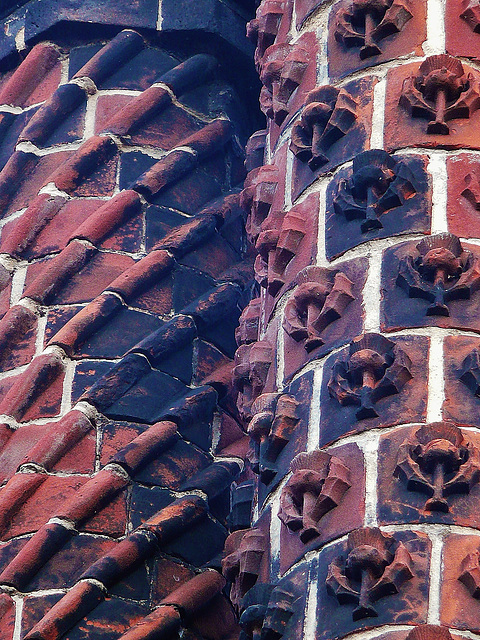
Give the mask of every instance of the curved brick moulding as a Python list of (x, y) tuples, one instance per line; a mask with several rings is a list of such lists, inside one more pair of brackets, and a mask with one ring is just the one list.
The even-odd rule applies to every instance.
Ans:
[[(464, 0), (261, 0), (255, 16), (248, 0), (232, 3), (204, 0), (197, 7), (168, 0), (98, 5), (31, 0), (6, 4), (4, 38), (0, 40), (0, 512), (0, 640), (220, 640), (458, 639), (480, 632), (480, 247), (480, 12), (477, 3)], [(259, 104), (267, 126), (249, 136), (261, 122), (250, 99), (253, 66), (261, 83)]]

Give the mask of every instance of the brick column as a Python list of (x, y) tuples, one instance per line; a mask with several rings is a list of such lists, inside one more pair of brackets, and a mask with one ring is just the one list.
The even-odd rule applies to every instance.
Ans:
[[(249, 459), (255, 486), (250, 530), (240, 518), (225, 550), (225, 574), (233, 583), (231, 596), (247, 638), (301, 638), (324, 640), (346, 637), (452, 637), (480, 631), (480, 481), (480, 338), (480, 215), (480, 70), (480, 10), (477, 3), (458, 0), (341, 0), (337, 2), (263, 0), (249, 31), (257, 39), (256, 62), (263, 85), (260, 100), (268, 128), (252, 137), (248, 146), (249, 173), (242, 199), (248, 215), (247, 231), (258, 252), (255, 267), (261, 294), (242, 315), (235, 371), (239, 407), (251, 439)], [(242, 502), (249, 482), (239, 485), (234, 504)]]

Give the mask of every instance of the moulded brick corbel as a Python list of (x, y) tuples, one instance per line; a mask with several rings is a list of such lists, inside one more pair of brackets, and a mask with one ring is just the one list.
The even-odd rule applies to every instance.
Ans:
[(66, 198), (43, 193), (34, 198), (26, 210), (15, 223), (13, 229), (3, 238), (0, 244), (0, 251), (14, 256), (20, 256), (32, 243), (40, 232), (47, 224), (61, 209), (66, 202)]
[(19, 378), (14, 383), (0, 403), (0, 414), (11, 416), (18, 420), (22, 417), (35, 399), (46, 389), (51, 385), (54, 380), (60, 376), (63, 371), (63, 364), (62, 359), (58, 354), (52, 353), (37, 356), (24, 373), (20, 374)]
[(98, 244), (104, 237), (119, 225), (133, 217), (139, 213), (141, 209), (141, 200), (139, 195), (133, 190), (124, 190), (113, 197), (91, 214), (72, 234), (69, 239), (70, 241), (76, 238), (88, 240), (94, 244)]
[(38, 110), (31, 118), (19, 136), (18, 142), (30, 142), (36, 145), (40, 145), (46, 141), (66, 118), (71, 113), (83, 102), (86, 101), (87, 94), (85, 89), (74, 83), (69, 83), (60, 86), (48, 100)]
[(60, 507), (56, 514), (57, 518), (64, 518), (79, 523), (87, 519), (95, 513), (116, 494), (128, 484), (129, 480), (114, 469), (104, 468), (80, 488), (67, 503)]
[(3, 86), (0, 91), (0, 104), (6, 104), (14, 106), (23, 106), (25, 102), (32, 92), (52, 69), (57, 63), (59, 59), (59, 50), (53, 45), (46, 43), (39, 43), (33, 47), (27, 56), (9, 79)]
[(209, 569), (195, 576), (170, 594), (161, 601), (161, 605), (172, 605), (178, 608), (184, 616), (190, 616), (207, 604), (214, 596), (220, 593), (226, 582), (222, 575), (213, 569)]
[(72, 317), (48, 342), (48, 346), (57, 345), (61, 347), (70, 356), (74, 355), (78, 347), (91, 335), (106, 323), (122, 306), (122, 301), (115, 294), (103, 293)]
[(122, 31), (103, 47), (84, 65), (76, 72), (73, 78), (90, 78), (97, 86), (107, 78), (135, 56), (143, 49), (145, 44), (142, 36), (135, 31), (126, 29)]
[(88, 613), (104, 600), (104, 590), (98, 584), (85, 581), (79, 582), (58, 602), (45, 615), (24, 638), (24, 640), (57, 640)]
[(48, 470), (52, 469), (57, 462), (76, 444), (93, 428), (92, 422), (81, 412), (77, 410), (72, 410), (67, 414), (58, 422), (51, 425), (43, 437), (39, 440), (22, 460), (21, 465), (31, 463), (39, 465)]
[(35, 313), (22, 305), (15, 305), (9, 309), (0, 321), (0, 362), (7, 354), (11, 353), (17, 342), (23, 336), (34, 326), (37, 321), (37, 317)]
[(77, 187), (92, 173), (100, 166), (104, 164), (111, 159), (117, 150), (117, 146), (111, 138), (103, 136), (94, 136), (82, 144), (78, 150), (74, 152), (70, 158), (45, 180), (45, 185), (53, 182), (58, 189), (67, 193), (71, 193)]
[(128, 269), (111, 283), (108, 287), (108, 291), (112, 291), (122, 296), (126, 302), (134, 297), (170, 272), (174, 265), (174, 259), (166, 250), (155, 250)]
[(126, 469), (129, 474), (134, 474), (138, 469), (170, 447), (177, 441), (177, 424), (167, 421), (161, 421), (151, 426), (114, 455), (110, 460), (111, 463), (117, 463)]
[(20, 183), (25, 176), (33, 170), (38, 161), (38, 157), (31, 153), (27, 153), (20, 151), (14, 151), (0, 173), (0, 216), (3, 217), (7, 211), (8, 205), (11, 199), (18, 189)]
[(94, 247), (87, 246), (80, 241), (74, 240), (67, 245), (60, 253), (48, 262), (45, 268), (26, 289), (24, 292), (24, 296), (40, 303), (44, 303), (59, 290), (66, 280), (79, 271), (91, 257), (95, 251)]
[(167, 638), (174, 637), (180, 628), (181, 624), (181, 619), (180, 614), (174, 606), (161, 606), (157, 608), (151, 613), (140, 621), (119, 638), (119, 640), (156, 640), (159, 638)]

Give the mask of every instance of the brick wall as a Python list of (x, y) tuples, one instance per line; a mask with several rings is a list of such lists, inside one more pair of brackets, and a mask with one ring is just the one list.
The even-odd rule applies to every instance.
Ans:
[(242, 315), (234, 376), (240, 391), (238, 407), (250, 434), (249, 464), (257, 479), (251, 530), (234, 532), (226, 547), (225, 574), (233, 580), (232, 599), (239, 612), (244, 637), (278, 638), (407, 637), (466, 636), (479, 630), (478, 572), (479, 566), (478, 506), (480, 498), (478, 409), (480, 272), (479, 179), (480, 70), (478, 66), (480, 10), (477, 3), (451, 0), (364, 2), (349, 0), (334, 2), (263, 0), (249, 29), (257, 44), (255, 61), (263, 84), (260, 103), (267, 118), (267, 130), (254, 135), (247, 146), (249, 173), (243, 195), (249, 237), (258, 250), (254, 269), (262, 293)]

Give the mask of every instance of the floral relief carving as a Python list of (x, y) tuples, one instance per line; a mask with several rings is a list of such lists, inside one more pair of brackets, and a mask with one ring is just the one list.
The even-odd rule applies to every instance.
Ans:
[(353, 289), (353, 284), (343, 272), (319, 267), (306, 267), (297, 278), (298, 286), (286, 304), (283, 325), (286, 332), (296, 341), (304, 341), (305, 350), (310, 351), (324, 344), (322, 334), (328, 325), (340, 318), (350, 303), (354, 300)]
[(304, 216), (294, 208), (283, 216), (279, 214), (271, 214), (262, 225), (262, 230), (257, 238), (256, 248), (259, 253), (255, 265), (256, 275), (260, 285), (266, 287), (271, 296), (275, 296), (285, 283), (284, 274), (286, 268), (298, 251), (306, 232)]
[(426, 238), (416, 245), (417, 255), (408, 255), (400, 261), (397, 285), (404, 289), (411, 298), (421, 298), (430, 303), (426, 311), (426, 315), (450, 316), (448, 303), (453, 300), (468, 300), (480, 286), (480, 270), (477, 259), (470, 251), (464, 250), (458, 238), (450, 233), (444, 233)]
[(343, 359), (337, 360), (333, 367), (330, 379), (328, 383), (328, 390), (331, 396), (344, 406), (350, 405), (357, 406), (356, 415), (357, 420), (373, 418), (379, 416), (375, 407), (377, 402), (383, 398), (399, 393), (403, 386), (412, 378), (411, 369), (411, 362), (408, 356), (397, 344), (378, 334), (367, 334), (355, 340), (350, 345), (348, 355)]
[(348, 537), (348, 548), (346, 557), (339, 557), (330, 564), (326, 581), (327, 591), (337, 599), (340, 605), (352, 603), (357, 605), (353, 612), (353, 621), (378, 615), (374, 606), (376, 601), (391, 594), (398, 593), (404, 583), (414, 577), (413, 562), (410, 554), (404, 545), (389, 534), (383, 533), (377, 528), (363, 528), (351, 532)]
[(327, 85), (309, 92), (300, 120), (296, 122), (292, 129), (290, 148), (297, 158), (302, 162), (307, 163), (313, 172), (329, 162), (328, 154), (330, 147), (343, 137), (349, 131), (356, 121), (356, 115), (357, 103), (354, 99), (346, 90)]
[(279, 517), (290, 530), (298, 533), (301, 540), (306, 543), (320, 534), (321, 521), (324, 515), (339, 505), (344, 495), (351, 485), (350, 473), (348, 469), (338, 458), (322, 451), (316, 451), (308, 453), (300, 453), (292, 462), (290, 468), (293, 473), (282, 490), (280, 501)]
[(408, 490), (425, 494), (428, 498), (424, 507), (426, 511), (449, 512), (449, 496), (469, 493), (471, 489), (480, 479), (480, 462), (478, 458), (478, 453), (469, 443), (464, 440), (462, 433), (454, 424), (446, 422), (439, 422), (422, 426), (416, 431), (411, 439), (405, 441), (399, 448), (395, 475), (405, 482)]
[(427, 127), (427, 133), (447, 135), (451, 132), (448, 123), (452, 119), (468, 119), (480, 106), (480, 88), (478, 79), (471, 73), (465, 73), (462, 63), (457, 59), (445, 54), (428, 57), (420, 66), (417, 74), (405, 79), (399, 104), (408, 111), (413, 118), (431, 119)]
[(349, 49), (360, 47), (359, 55), (362, 60), (382, 53), (379, 43), (386, 37), (399, 33), (413, 16), (409, 0), (352, 0), (349, 5), (338, 12), (335, 23), (335, 39)]
[(375, 149), (361, 154), (354, 158), (352, 173), (350, 177), (341, 181), (334, 196), (333, 204), (336, 213), (342, 215), (348, 220), (359, 219), (362, 233), (383, 228), (382, 216), (400, 207), (417, 193), (416, 182), (411, 170), (402, 162), (384, 151)]
[(263, 533), (256, 529), (248, 529), (236, 531), (229, 535), (225, 543), (222, 565), (222, 571), (225, 577), (232, 585), (230, 592), (230, 599), (238, 611), (242, 599), (248, 590), (254, 586), (259, 576), (263, 556), (265, 552), (267, 542)]
[(268, 48), (262, 60), (260, 77), (263, 87), (260, 96), (260, 105), (263, 112), (269, 118), (273, 120), (277, 125), (281, 125), (289, 113), (288, 103), (294, 92), (301, 82), (308, 65), (309, 58), (307, 50), (300, 46), (284, 43), (272, 45)]
[(298, 409), (299, 403), (291, 396), (287, 394), (267, 393), (258, 397), (251, 407), (253, 416), (248, 427), (248, 433), (251, 439), (251, 446), (248, 456), (253, 471), (259, 475), (262, 482), (267, 485), (277, 474), (276, 463), (278, 456), (294, 434), (295, 428), (299, 420)]

